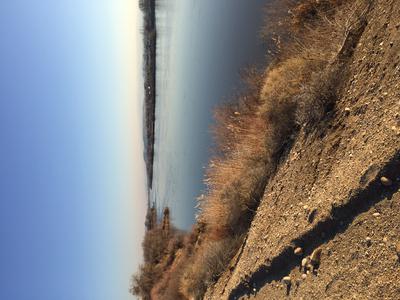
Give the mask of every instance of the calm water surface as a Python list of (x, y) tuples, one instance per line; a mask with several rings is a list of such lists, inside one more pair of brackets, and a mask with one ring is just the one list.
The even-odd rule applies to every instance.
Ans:
[(239, 70), (249, 64), (263, 63), (264, 49), (257, 35), (262, 24), (262, 11), (267, 0), (170, 0), (161, 2), (157, 12), (158, 39), (157, 60), (157, 94), (154, 178), (153, 189), (150, 194), (152, 200), (160, 207), (167, 205), (171, 207), (173, 220), (179, 228), (187, 229), (194, 223), (196, 199), (204, 189), (202, 181), (205, 167), (210, 156), (210, 150), (212, 143), (210, 128), (213, 122), (212, 113), (215, 106), (228, 98), (240, 85)]

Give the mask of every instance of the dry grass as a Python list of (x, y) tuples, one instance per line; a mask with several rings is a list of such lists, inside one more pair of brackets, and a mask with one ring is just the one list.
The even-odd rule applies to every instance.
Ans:
[[(288, 17), (290, 21), (284, 30), (279, 30), (284, 36), (276, 39), (276, 54), (268, 69), (261, 75), (248, 72), (251, 76), (246, 77), (249, 87), (246, 93), (239, 96), (235, 102), (222, 106), (216, 110), (217, 125), (214, 130), (218, 147), (217, 155), (211, 159), (205, 178), (207, 189), (200, 201), (201, 212), (198, 220), (206, 225), (205, 241), (193, 256), (182, 279), (181, 285), (183, 293), (188, 297), (201, 298), (208, 286), (216, 281), (240, 246), (241, 236), (248, 231), (252, 218), (262, 196), (267, 183), (287, 153), (300, 130), (311, 132), (319, 127), (333, 110), (340, 91), (340, 78), (345, 75), (344, 61), (338, 57), (341, 48), (351, 27), (358, 22), (362, 7), (347, 4), (343, 1), (307, 1), (290, 2)], [(278, 28), (284, 25), (280, 23), (265, 27)], [(224, 255), (219, 252), (223, 243)], [(213, 262), (213, 268), (208, 267), (208, 262)], [(288, 7), (281, 7), (282, 11), (288, 11)]]
[(168, 278), (164, 280), (164, 285), (159, 286), (165, 274), (174, 266), (177, 255), (184, 246), (184, 242), (185, 238), (184, 234), (170, 226), (169, 213), (169, 209), (165, 207), (162, 221), (157, 224), (157, 216), (155, 208), (151, 208), (148, 215), (150, 215), (152, 220), (152, 224), (146, 232), (142, 245), (144, 254), (144, 264), (140, 266), (138, 272), (132, 276), (130, 291), (133, 294), (139, 296), (143, 299), (154, 299), (153, 295), (155, 287), (165, 291), (169, 289), (165, 287), (165, 282), (169, 282)]
[[(251, 224), (252, 219), (262, 197), (267, 183), (284, 159), (297, 135), (302, 130), (307, 133), (320, 130), (330, 114), (334, 112), (336, 100), (341, 92), (340, 80), (345, 74), (345, 63), (351, 56), (351, 44), (347, 43), (349, 34), (362, 23), (360, 16), (365, 10), (365, 4), (362, 0), (354, 2), (342, 0), (314, 0), (292, 1), (276, 1), (273, 11), (276, 17), (268, 19), (268, 24), (264, 27), (263, 37), (273, 37), (274, 43), (273, 52), (275, 56), (265, 72), (260, 73), (251, 67), (244, 72), (243, 79), (248, 88), (230, 103), (222, 105), (215, 110), (216, 125), (213, 129), (216, 145), (215, 154), (210, 161), (205, 176), (206, 191), (200, 199), (200, 211), (196, 227), (176, 246), (164, 247), (162, 241), (155, 240), (157, 244), (156, 249), (168, 249), (169, 256), (158, 252), (149, 246), (150, 255), (149, 260), (158, 265), (164, 260), (163, 274), (159, 275), (159, 280), (152, 293), (154, 299), (201, 299), (209, 286), (216, 282), (240, 246)], [(343, 47), (350, 48), (343, 52)], [(178, 260), (176, 253), (180, 253)]]
[(225, 271), (235, 251), (232, 251), (239, 246), (242, 240), (242, 237), (237, 237), (236, 239), (228, 238), (218, 241), (208, 242), (199, 249), (195, 256), (192, 256), (186, 263), (186, 267), (181, 279), (180, 291), (187, 299), (201, 299), (208, 287), (217, 281), (223, 271)]
[(175, 252), (174, 259), (170, 267), (166, 269), (161, 278), (154, 286), (151, 291), (151, 299), (156, 300), (173, 300), (186, 299), (179, 290), (180, 286), (180, 282), (186, 261), (183, 256), (184, 256), (184, 250), (180, 249)]

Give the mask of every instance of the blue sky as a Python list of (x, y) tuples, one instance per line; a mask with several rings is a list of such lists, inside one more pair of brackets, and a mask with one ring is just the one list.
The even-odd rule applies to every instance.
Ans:
[(141, 39), (139, 34), (140, 14), (137, 9), (137, 1), (121, 0), (14, 0), (0, 2), (0, 239), (0, 299), (20, 300), (41, 300), (132, 299), (128, 293), (129, 275), (134, 272), (141, 258), (140, 245), (143, 232), (144, 213), (146, 202), (144, 166), (142, 158), (141, 113)]

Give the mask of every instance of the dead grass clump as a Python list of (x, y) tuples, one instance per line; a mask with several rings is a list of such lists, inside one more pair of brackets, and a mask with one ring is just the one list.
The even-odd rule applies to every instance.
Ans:
[(161, 278), (161, 272), (157, 266), (149, 263), (144, 263), (146, 264), (141, 265), (137, 273), (132, 276), (131, 281), (130, 293), (134, 295), (140, 296), (144, 300), (151, 300), (151, 291), (156, 282)]
[(235, 238), (229, 238), (219, 241), (209, 242), (202, 247), (196, 255), (190, 259), (181, 280), (181, 292), (187, 299), (201, 299), (209, 286), (215, 283), (222, 273), (227, 267), (234, 253), (231, 249), (236, 249), (242, 241), (242, 237), (238, 236)]
[(145, 236), (142, 246), (143, 246), (144, 258), (144, 262), (152, 264), (156, 264), (160, 263), (162, 259), (165, 255), (169, 241), (169, 236), (164, 233), (161, 228), (155, 228), (155, 229), (148, 231)]
[(175, 229), (170, 224), (168, 207), (164, 209), (163, 218), (161, 222), (157, 224), (157, 215), (154, 207), (148, 211), (148, 219), (152, 219), (151, 224), (146, 232), (142, 245), (144, 254), (144, 264), (141, 265), (137, 273), (133, 275), (131, 281), (130, 292), (134, 295), (140, 296), (143, 300), (152, 299), (151, 294), (154, 287), (163, 277), (174, 262), (177, 254), (184, 247), (184, 238), (183, 234)]
[[(222, 157), (215, 157), (210, 163), (206, 176), (205, 182), (207, 186), (207, 191), (204, 198), (200, 204), (201, 212), (199, 220), (207, 225), (206, 227), (209, 232), (220, 232), (224, 235), (229, 234), (236, 234), (248, 230), (243, 225), (254, 210), (263, 191), (260, 190), (264, 185), (267, 176), (268, 150), (265, 146), (265, 140), (264, 136), (267, 130), (265, 123), (261, 116), (254, 113), (252, 115), (240, 116), (241, 120), (236, 124), (230, 123), (233, 137), (232, 139), (232, 147), (226, 151)], [(234, 139), (237, 143), (233, 143)]]
[(330, 16), (336, 12), (338, 8), (348, 0), (317, 0), (319, 1), (311, 0), (307, 0), (294, 7), (290, 12), (291, 16), (291, 23), (294, 28), (301, 28), (309, 24), (314, 24), (321, 20), (321, 16), (325, 15)]
[(175, 254), (173, 263), (163, 274), (161, 278), (154, 286), (151, 291), (151, 300), (173, 300), (186, 299), (181, 293), (179, 289), (180, 285), (180, 282), (186, 261), (184, 257), (185, 255), (183, 249), (179, 249)]
[(264, 24), (260, 32), (261, 38), (266, 41), (268, 47), (267, 51), (272, 61), (281, 60), (291, 56), (292, 52), (288, 50), (292, 43), (297, 41), (301, 41), (309, 35), (310, 28), (324, 28), (320, 24), (328, 18), (332, 18), (338, 11), (342, 10), (344, 6), (354, 3), (354, 1), (346, 0), (273, 0), (266, 5), (265, 10)]

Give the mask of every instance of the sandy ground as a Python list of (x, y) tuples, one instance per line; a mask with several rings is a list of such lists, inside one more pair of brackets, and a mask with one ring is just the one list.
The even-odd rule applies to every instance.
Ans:
[[(400, 242), (400, 195), (398, 190), (400, 180), (400, 1), (375, 0), (367, 17), (368, 24), (348, 65), (348, 73), (342, 93), (333, 114), (325, 126), (312, 134), (300, 134), (288, 156), (267, 188), (245, 242), (229, 268), (215, 285), (208, 290), (205, 299), (286, 299), (400, 299), (400, 265), (395, 246)], [(317, 249), (321, 249), (321, 258), (314, 270), (303, 276), (304, 270), (300, 270), (302, 259), (310, 256)], [(382, 176), (393, 181), (390, 186), (381, 181)], [(302, 248), (301, 254), (297, 255), (293, 252), (298, 247)]]

